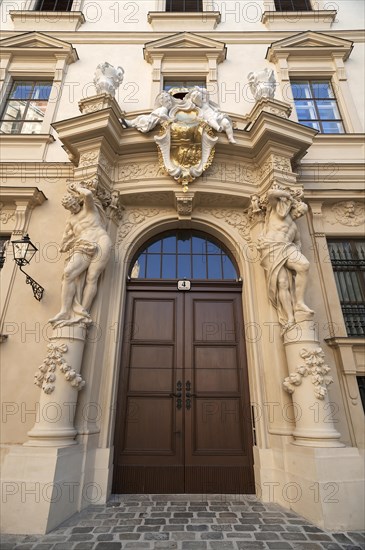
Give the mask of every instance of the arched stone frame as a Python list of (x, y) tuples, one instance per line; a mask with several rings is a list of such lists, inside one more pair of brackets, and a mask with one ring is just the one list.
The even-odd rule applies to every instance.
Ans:
[[(225, 220), (214, 216), (213, 209), (197, 209), (189, 223), (178, 221), (176, 211), (171, 208), (146, 207), (131, 207), (125, 210), (124, 221), (132, 214), (142, 220), (133, 231), (129, 232), (126, 238), (119, 240), (118, 236), (123, 225), (123, 220), (116, 237), (116, 259), (102, 284), (109, 288), (109, 301), (99, 302), (98, 322), (113, 328), (107, 331), (103, 349), (99, 355), (97, 350), (89, 350), (84, 358), (84, 366), (94, 363), (94, 372), (88, 374), (83, 370), (84, 375), (89, 381), (93, 380), (93, 388), (87, 388), (80, 394), (78, 406), (78, 421), (76, 425), (81, 439), (86, 435), (91, 436), (90, 445), (96, 448), (94, 453), (89, 454), (86, 460), (90, 461), (90, 476), (102, 489), (105, 500), (110, 495), (113, 472), (113, 451), (115, 422), (117, 411), (116, 406), (123, 338), (126, 297), (126, 283), (131, 261), (143, 244), (151, 238), (168, 230), (179, 228), (186, 228), (200, 230), (216, 238), (231, 251), (243, 280), (242, 309), (245, 327), (261, 326), (256, 313), (260, 310), (255, 282), (259, 276), (261, 285), (264, 279), (259, 262), (249, 262), (248, 241)], [(257, 445), (254, 449), (256, 485), (260, 485), (266, 474), (261, 473), (262, 464), (261, 451), (270, 453), (270, 437), (281, 436), (291, 436), (293, 427), (278, 423), (276, 418), (270, 421), (268, 403), (273, 403), (266, 382), (268, 375), (264, 368), (265, 361), (269, 364), (260, 338), (250, 336), (246, 339), (247, 359), (250, 399), (257, 420), (255, 428)], [(99, 404), (102, 417), (100, 425), (83, 422), (82, 412), (91, 401)], [(280, 389), (282, 377), (285, 373), (286, 365), (284, 360), (279, 367), (284, 369), (282, 373), (272, 371), (277, 383), (277, 395), (276, 402), (283, 408), (290, 406), (291, 398)], [(103, 373), (96, 377), (96, 367), (103, 364)], [(264, 314), (269, 320), (271, 313), (268, 303)], [(225, 214), (235, 211), (224, 208)]]

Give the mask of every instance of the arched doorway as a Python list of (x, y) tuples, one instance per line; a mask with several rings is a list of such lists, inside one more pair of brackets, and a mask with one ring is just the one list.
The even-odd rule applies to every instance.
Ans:
[(242, 285), (234, 261), (223, 245), (206, 233), (189, 230), (178, 230), (161, 234), (149, 241), (136, 255), (131, 264), (127, 290), (126, 316), (118, 397), (115, 447), (113, 491), (119, 493), (254, 493), (251, 419), (241, 301)]

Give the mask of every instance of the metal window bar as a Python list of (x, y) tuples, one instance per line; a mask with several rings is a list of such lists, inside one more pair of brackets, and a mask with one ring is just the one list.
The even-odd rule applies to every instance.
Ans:
[(38, 0), (37, 5), (36, 3), (35, 11), (71, 11), (72, 7), (73, 0)]
[(202, 0), (166, 0), (166, 12), (203, 12)]
[(290, 11), (312, 11), (311, 0), (275, 0), (275, 7), (277, 11), (283, 11), (281, 12)]
[(359, 241), (350, 240), (348, 241), (328, 241), (331, 260), (339, 295), (341, 305), (348, 336), (365, 337), (365, 262), (364, 251), (365, 243), (363, 244)]

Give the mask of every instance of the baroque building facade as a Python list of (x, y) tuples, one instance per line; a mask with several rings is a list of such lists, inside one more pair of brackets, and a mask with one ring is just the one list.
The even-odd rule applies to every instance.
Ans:
[[(327, 529), (360, 530), (364, 515), (364, 322), (365, 314), (364, 257), (364, 57), (363, 6), (356, 0), (257, 0), (253, 2), (190, 0), (145, 0), (141, 2), (95, 2), (87, 0), (4, 0), (1, 4), (1, 240), (5, 262), (1, 271), (2, 453), (3, 529), (10, 533), (47, 533), (75, 513), (116, 493), (256, 493), (264, 502), (277, 502)], [(21, 241), (27, 233), (38, 250), (26, 271), (45, 288), (37, 302), (14, 261), (12, 241)]]

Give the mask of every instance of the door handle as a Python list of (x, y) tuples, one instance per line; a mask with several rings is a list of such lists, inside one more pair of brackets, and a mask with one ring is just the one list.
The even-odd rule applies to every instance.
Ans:
[(196, 397), (197, 397), (197, 395), (193, 393), (191, 393), (191, 382), (188, 380), (186, 383), (186, 394), (185, 392), (186, 398), (186, 409), (189, 410), (191, 409), (191, 398)]
[(179, 379), (179, 381), (177, 381), (177, 389), (176, 393), (170, 393), (169, 395), (170, 397), (174, 397), (177, 399), (176, 406), (176, 407), (179, 411), (182, 407), (182, 383)]

